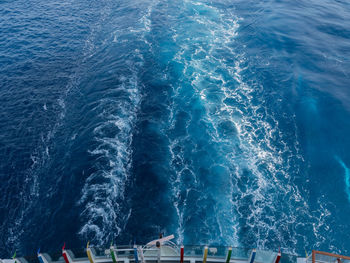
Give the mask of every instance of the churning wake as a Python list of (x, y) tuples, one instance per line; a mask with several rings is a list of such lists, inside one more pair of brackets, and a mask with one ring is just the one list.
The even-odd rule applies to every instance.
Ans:
[[(168, 152), (160, 167), (169, 166), (165, 168), (154, 169), (155, 176), (169, 181), (162, 192), (169, 193), (176, 217), (172, 221), (175, 228), (159, 225), (158, 228), (176, 232), (179, 243), (202, 243), (247, 246), (251, 244), (258, 247), (271, 248), (279, 246), (291, 252), (300, 239), (307, 243), (298, 229), (300, 222), (307, 221), (312, 227), (315, 235), (319, 235), (319, 229), (324, 226), (324, 218), (311, 211), (293, 178), (300, 168), (296, 160), (302, 161), (296, 131), (293, 138), (286, 138), (266, 101), (268, 95), (258, 79), (246, 79), (245, 73), (252, 63), (245, 56), (244, 48), (238, 40), (241, 18), (217, 4), (199, 1), (178, 1), (170, 3), (153, 3), (138, 13), (138, 17), (130, 26), (114, 29), (105, 41), (111, 41), (108, 45), (116, 46), (111, 51), (124, 50), (124, 53), (114, 54), (113, 63), (119, 59), (123, 62), (123, 70), (116, 75), (117, 83), (106, 92), (103, 87), (94, 94), (93, 105), (89, 110), (98, 116), (99, 121), (95, 122), (93, 131), (95, 146), (88, 151), (94, 158), (93, 172), (86, 179), (79, 205), (84, 208), (81, 214), (84, 224), (80, 231), (83, 236), (101, 244), (124, 235), (123, 231), (129, 222), (135, 222), (138, 207), (137, 200), (130, 200), (124, 196), (132, 188), (134, 166), (141, 160), (133, 160), (134, 152), (141, 155), (139, 145), (133, 142), (133, 133), (143, 131), (138, 120), (140, 115), (146, 115), (148, 119), (160, 121), (155, 134), (165, 138)], [(162, 78), (161, 82), (167, 82), (168, 88), (165, 92), (167, 106), (162, 108), (162, 117), (150, 115), (142, 105), (142, 101), (155, 92), (152, 82), (143, 82), (146, 74), (153, 74)], [(165, 14), (160, 21), (151, 20), (161, 13)], [(139, 187), (140, 196), (147, 196), (147, 191)], [(158, 209), (166, 211), (168, 207), (158, 204)], [(152, 103), (164, 105), (164, 101), (156, 100)], [(294, 128), (296, 120), (291, 117)], [(152, 56), (153, 66), (148, 60)], [(153, 218), (155, 226), (158, 219)], [(170, 26), (164, 27), (162, 22)], [(175, 7), (178, 11), (172, 12)]]
[[(278, 224), (293, 223), (298, 219), (292, 214), (277, 219), (277, 213), (280, 208), (276, 202), (278, 195), (288, 196), (290, 200), (286, 207), (292, 211), (292, 206), (303, 201), (297, 189), (292, 184), (288, 184), (289, 170), (288, 160), (293, 157), (298, 158), (283, 142), (283, 136), (279, 130), (277, 121), (273, 118), (264, 104), (261, 88), (258, 83), (248, 84), (244, 81), (242, 73), (247, 65), (243, 53), (238, 53), (235, 40), (238, 34), (239, 18), (208, 3), (197, 1), (183, 1), (175, 21), (180, 21), (171, 28), (173, 42), (177, 49), (170, 62), (177, 70), (178, 79), (172, 84), (173, 92), (169, 120), (170, 126), (168, 130), (169, 148), (172, 157), (169, 164), (173, 171), (173, 187), (174, 203), (179, 220), (178, 234), (181, 242), (191, 243), (195, 242), (242, 245), (242, 234), (244, 242), (256, 242), (259, 247), (274, 239), (279, 239)], [(290, 238), (290, 242), (295, 242), (293, 230), (283, 229)], [(283, 240), (277, 240), (287, 247)]]

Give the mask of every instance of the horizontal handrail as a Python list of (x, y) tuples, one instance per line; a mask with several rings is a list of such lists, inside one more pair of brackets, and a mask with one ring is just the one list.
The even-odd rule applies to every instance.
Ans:
[(349, 256), (345, 256), (332, 253), (320, 251), (314, 250), (312, 250), (312, 263), (316, 263), (316, 254), (318, 254), (332, 257), (342, 259), (350, 260), (350, 257)]

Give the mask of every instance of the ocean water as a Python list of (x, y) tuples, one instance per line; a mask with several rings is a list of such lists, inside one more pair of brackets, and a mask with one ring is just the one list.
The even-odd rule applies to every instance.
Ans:
[(141, 243), (151, 240), (161, 232), (175, 235), (177, 244), (212, 244), (277, 250), (280, 246), (283, 252), (304, 254), (305, 250), (316, 249), (350, 254), (350, 4), (343, 0), (252, 1), (248, 0), (137, 0), (133, 1), (111, 0), (48, 0), (1, 0), (0, 8), (0, 257), (8, 257), (17, 249), (17, 255), (32, 254), (40, 247), (42, 251), (58, 250), (65, 241), (70, 248), (83, 247), (88, 240), (94, 245)]

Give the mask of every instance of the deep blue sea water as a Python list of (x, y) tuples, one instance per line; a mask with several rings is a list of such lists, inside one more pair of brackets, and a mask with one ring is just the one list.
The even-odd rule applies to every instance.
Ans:
[(42, 251), (57, 250), (65, 241), (68, 247), (83, 247), (89, 239), (93, 245), (107, 245), (113, 240), (118, 244), (143, 243), (155, 238), (161, 231), (175, 235), (179, 244), (209, 244), (264, 248), (304, 254), (304, 250), (316, 249), (350, 254), (350, 2), (343, 0), (252, 1), (248, 0), (98, 0), (0, 0), (0, 256), (5, 257), (17, 250), (17, 254), (33, 254), (39, 246)]

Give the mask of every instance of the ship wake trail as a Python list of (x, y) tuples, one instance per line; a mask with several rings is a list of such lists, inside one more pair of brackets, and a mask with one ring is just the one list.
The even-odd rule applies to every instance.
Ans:
[[(96, 52), (95, 56), (91, 58), (92, 62), (97, 57), (104, 57), (104, 64), (92, 63), (92, 70), (101, 75), (86, 90), (95, 94), (91, 98), (91, 106), (87, 106), (90, 113), (97, 117), (98, 121), (94, 120), (92, 124), (93, 147), (89, 148), (89, 153), (93, 160), (92, 171), (86, 178), (81, 198), (78, 204), (82, 208), (81, 219), (83, 224), (79, 233), (85, 240), (90, 240), (97, 244), (102, 245), (116, 238), (123, 230), (131, 213), (125, 193), (130, 177), (130, 170), (132, 166), (132, 148), (133, 134), (142, 95), (143, 84), (140, 82), (139, 75), (144, 63), (144, 51), (150, 48), (145, 36), (149, 31), (150, 17), (152, 9), (152, 4), (138, 9), (138, 19), (129, 20), (122, 16), (111, 13), (110, 18), (106, 20), (105, 31), (109, 32), (105, 40), (101, 41), (101, 46)], [(118, 7), (117, 12), (123, 14), (129, 14), (123, 8), (128, 9), (127, 3), (123, 3)], [(127, 20), (129, 25), (124, 25)]]
[[(176, 20), (182, 22), (172, 28), (172, 37), (179, 50), (173, 57), (171, 63), (180, 77), (173, 84), (172, 103), (169, 107), (170, 112), (168, 137), (171, 156), (173, 200), (179, 221), (178, 226), (179, 243), (196, 243), (194, 242), (240, 245), (256, 244), (260, 247), (279, 245), (290, 248), (296, 241), (296, 237), (290, 229), (278, 226), (296, 222), (297, 218), (292, 212), (294, 206), (303, 206), (304, 201), (290, 179), (290, 159), (298, 158), (297, 143), (291, 147), (284, 143), (284, 138), (278, 127), (278, 122), (269, 111), (264, 101), (264, 91), (257, 83), (247, 84), (244, 80), (243, 73), (249, 65), (236, 43), (240, 19), (228, 11), (203, 1), (183, 1)], [(283, 209), (288, 212), (279, 215), (280, 205), (276, 200), (284, 199), (286, 195), (290, 200)], [(281, 236), (288, 236), (288, 240), (284, 240)]]
[[(64, 86), (60, 87), (61, 83), (56, 80), (57, 76), (49, 78), (57, 81), (58, 85), (59, 91), (55, 91), (49, 88), (46, 91), (52, 94), (48, 95), (41, 94), (44, 102), (42, 107), (43, 113), (42, 128), (38, 129), (38, 138), (30, 154), (31, 166), (23, 171), (23, 179), (18, 176), (15, 183), (20, 185), (17, 191), (17, 195), (20, 200), (16, 205), (13, 215), (9, 214), (12, 218), (8, 221), (12, 224), (8, 227), (8, 239), (4, 243), (8, 244), (10, 248), (16, 247), (18, 252), (24, 252), (31, 245), (26, 245), (23, 240), (32, 238), (36, 234), (33, 226), (38, 216), (43, 220), (43, 215), (40, 214), (45, 206), (43, 199), (52, 197), (56, 191), (61, 178), (54, 177), (53, 181), (51, 186), (50, 184), (53, 177), (49, 171), (54, 160), (55, 156), (51, 156), (51, 152), (55, 151), (57, 147), (57, 137), (59, 137), (65, 122), (66, 112), (66, 99), (76, 87), (79, 80), (80, 68), (83, 58), (79, 57), (89, 56), (88, 43), (94, 32), (89, 32), (88, 37), (81, 45), (82, 54), (74, 54), (76, 61), (71, 70), (65, 72), (63, 69), (62, 75), (66, 77), (69, 81), (63, 83)], [(94, 24), (91, 26), (92, 30), (99, 25), (100, 20), (103, 19), (105, 9), (96, 9), (94, 13), (95, 17)], [(54, 11), (40, 5), (43, 18), (49, 13)], [(73, 31), (65, 34), (67, 39), (73, 38), (75, 35)], [(59, 56), (54, 52), (49, 55), (55, 62), (55, 57), (62, 57), (61, 53)], [(84, 7), (83, 3), (82, 6), (67, 7), (70, 11)], [(44, 40), (37, 40), (41, 45)], [(88, 18), (92, 13), (86, 12)], [(35, 56), (29, 60), (36, 61)], [(45, 187), (49, 187), (50, 191), (46, 191)], [(61, 39), (63, 42), (67, 43), (66, 39)], [(32, 240), (32, 246), (37, 241)], [(56, 11), (57, 15), (63, 10)], [(64, 25), (68, 28), (69, 23)], [(36, 79), (29, 74), (30, 78)], [(51, 39), (51, 44), (55, 41)], [(32, 49), (36, 48), (33, 44)], [(79, 33), (78, 29), (75, 33)], [(53, 37), (54, 33), (50, 36)]]
[[(86, 224), (81, 228), (80, 234), (100, 243), (104, 243), (112, 239), (107, 233), (119, 234), (121, 230), (118, 223), (127, 221), (128, 213), (124, 213), (121, 207), (124, 200), (124, 190), (129, 176), (129, 172), (131, 164), (131, 153), (132, 133), (136, 117), (140, 94), (138, 92), (139, 86), (135, 75), (130, 78), (122, 77), (122, 84), (117, 88), (123, 91), (129, 100), (123, 101), (110, 99), (100, 100), (97, 108), (101, 113), (102, 117), (105, 121), (99, 124), (93, 131), (98, 146), (94, 149), (88, 152), (96, 158), (95, 167), (95, 171), (86, 180), (80, 202), (85, 208), (82, 213), (82, 217), (87, 219)], [(102, 110), (105, 108), (112, 108), (112, 111)]]
[[(220, 85), (222, 76), (220, 72), (212, 72), (213, 67), (223, 69), (223, 63), (213, 57), (212, 50), (234, 40), (237, 28), (237, 19), (232, 15), (230, 20), (226, 20), (217, 8), (200, 2), (184, 1), (181, 16), (188, 18), (184, 26), (177, 26), (174, 30), (173, 38), (180, 47), (173, 59), (173, 63), (179, 64), (182, 71), (180, 81), (173, 85), (173, 103), (171, 107), (169, 138), (169, 149), (172, 157), (170, 164), (174, 171), (173, 180), (173, 192), (175, 209), (179, 219), (178, 235), (180, 244), (183, 240), (190, 242), (228, 243), (237, 245), (237, 234), (235, 230), (236, 221), (234, 212), (231, 204), (232, 200), (233, 188), (231, 181), (227, 178), (232, 171), (219, 137), (224, 136), (227, 143), (234, 135), (231, 130), (226, 134), (218, 134), (217, 128), (212, 115), (209, 111), (215, 107), (218, 92), (217, 85)], [(198, 231), (198, 219), (208, 209), (214, 209), (213, 213), (204, 215), (204, 223), (202, 231)], [(189, 233), (197, 232), (198, 236), (194, 235), (185, 237), (184, 232)], [(227, 182), (224, 191), (220, 191), (216, 186), (220, 187)], [(216, 178), (217, 182), (211, 181), (209, 173)], [(221, 236), (220, 240), (213, 236)], [(206, 92), (212, 92), (212, 95), (206, 94)], [(194, 198), (197, 203), (192, 203)]]

